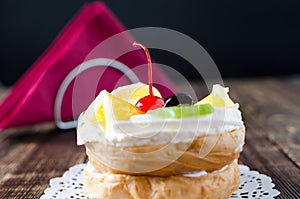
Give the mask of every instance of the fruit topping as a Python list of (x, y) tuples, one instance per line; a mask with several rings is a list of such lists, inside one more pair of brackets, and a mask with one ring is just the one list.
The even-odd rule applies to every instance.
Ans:
[(191, 96), (187, 94), (183, 93), (176, 93), (178, 94), (174, 94), (168, 97), (164, 100), (165, 104), (165, 107), (168, 107), (180, 105), (192, 105), (194, 102)]
[(144, 112), (147, 112), (149, 110), (153, 110), (159, 108), (164, 107), (164, 102), (160, 97), (148, 95), (142, 98), (137, 102), (135, 106), (139, 109)]
[(102, 90), (99, 95), (101, 100), (100, 104), (96, 110), (95, 118), (107, 131), (107, 127), (111, 127), (111, 122), (118, 120), (129, 120), (131, 116), (142, 113), (140, 110), (133, 105), (124, 100), (113, 95), (105, 90)]
[(224, 107), (229, 108), (235, 105), (234, 104), (234, 103), (230, 98), (228, 94), (229, 90), (228, 88), (225, 88), (218, 84), (214, 85), (211, 93), (206, 97), (195, 104), (195, 105), (204, 104), (209, 104), (215, 107)]
[(213, 112), (214, 111), (213, 107), (209, 104), (200, 104), (202, 105), (188, 106), (174, 106), (170, 107), (160, 108), (153, 110), (148, 111), (147, 114), (151, 114), (157, 116), (167, 118), (174, 118), (178, 119), (181, 118), (185, 118), (201, 116), (209, 114)]
[(144, 51), (147, 57), (148, 65), (148, 73), (149, 95), (146, 96), (138, 100), (135, 106), (139, 109), (144, 112), (146, 112), (149, 110), (153, 110), (164, 106), (164, 102), (162, 98), (158, 97), (153, 95), (152, 84), (152, 65), (149, 51), (148, 50), (143, 44), (136, 42), (135, 43), (134, 41), (133, 46), (137, 46), (141, 47)]
[[(111, 94), (124, 100), (134, 105), (136, 104), (139, 99), (148, 95), (149, 95), (149, 86), (140, 82), (138, 83), (132, 84), (120, 87), (119, 87), (111, 92)], [(153, 88), (153, 95), (159, 97), (161, 97), (161, 95), (159, 91), (154, 87)]]

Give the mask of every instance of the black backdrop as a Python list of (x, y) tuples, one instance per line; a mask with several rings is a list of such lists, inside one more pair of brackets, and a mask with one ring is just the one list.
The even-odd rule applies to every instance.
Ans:
[[(300, 73), (300, 0), (253, 0), (249, 1), (231, 0), (224, 1), (218, 0), (191, 0), (187, 1), (171, 0), (134, 1), (130, 0), (125, 1), (107, 0), (106, 3), (124, 24), (128, 28), (155, 26), (174, 29), (188, 35), (200, 43), (210, 54), (219, 68), (222, 75), (227, 77), (269, 75), (282, 75)], [(1, 1), (0, 14), (1, 29), (0, 36), (0, 82), (8, 85), (13, 84), (47, 47), (67, 22), (80, 8), (87, 1), (77, 0), (62, 1), (58, 0), (45, 1), (35, 0)], [(187, 63), (167, 53), (153, 51), (153, 57), (156, 61), (173, 66), (190, 78), (194, 78), (193, 73), (182, 68), (187, 68)]]

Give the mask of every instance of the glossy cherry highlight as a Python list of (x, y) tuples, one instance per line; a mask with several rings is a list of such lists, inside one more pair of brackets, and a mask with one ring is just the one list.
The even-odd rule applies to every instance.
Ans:
[(159, 108), (164, 107), (164, 100), (159, 97), (155, 96), (148, 95), (142, 98), (137, 102), (135, 106), (139, 109), (143, 111), (143, 112), (147, 112), (149, 110), (153, 110)]
[(153, 95), (152, 82), (152, 64), (150, 54), (147, 48), (142, 44), (137, 42), (133, 42), (133, 46), (136, 46), (141, 47), (144, 51), (146, 55), (148, 64), (148, 77), (149, 91), (149, 95), (148, 95), (144, 97), (139, 100), (138, 101), (135, 106), (139, 109), (144, 112), (146, 112), (149, 110), (153, 110), (159, 108), (164, 107), (164, 100), (161, 98)]

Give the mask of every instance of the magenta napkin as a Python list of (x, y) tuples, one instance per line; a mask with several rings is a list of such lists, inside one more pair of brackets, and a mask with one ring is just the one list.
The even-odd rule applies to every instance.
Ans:
[[(131, 48), (134, 40), (128, 33), (124, 33), (115, 45), (100, 46), (99, 48), (95, 48), (102, 42), (114, 35), (122, 32), (126, 30), (103, 2), (93, 2), (85, 5), (69, 23), (45, 52), (18, 81), (7, 96), (2, 102), (0, 106), (0, 129), (17, 126), (29, 125), (54, 120), (54, 105), (58, 90), (68, 74), (77, 66), (92, 59), (103, 58), (113, 59), (129, 67), (142, 82), (147, 83), (147, 67), (143, 70), (139, 69), (135, 70), (136, 67), (147, 63), (144, 53), (138, 48), (119, 57), (120, 49)], [(128, 79), (124, 78), (124, 74), (114, 68), (108, 67), (96, 67), (79, 74), (77, 78), (73, 80), (64, 93), (61, 108), (61, 116), (63, 120), (72, 120), (78, 116), (91, 102), (100, 90), (105, 89), (111, 91), (116, 85), (130, 83)], [(177, 89), (174, 86), (161, 70), (154, 65), (153, 68), (153, 77), (164, 97), (172, 93)]]

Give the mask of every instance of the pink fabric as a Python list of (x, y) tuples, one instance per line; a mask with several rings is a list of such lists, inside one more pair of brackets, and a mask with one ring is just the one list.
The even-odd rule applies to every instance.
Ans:
[[(125, 30), (124, 26), (120, 23), (104, 3), (98, 2), (93, 2), (85, 5), (81, 10), (69, 23), (43, 55), (39, 58), (14, 86), (9, 94), (2, 102), (0, 106), (0, 129), (17, 126), (29, 125), (41, 122), (50, 121), (54, 120), (54, 102), (59, 86), (68, 73), (75, 67), (85, 61), (94, 58), (114, 58), (133, 69), (142, 82), (147, 82), (147, 66), (143, 72), (139, 69), (135, 71), (134, 68), (142, 64), (146, 64), (146, 58), (142, 51), (138, 49), (124, 55), (118, 58), (116, 52), (122, 47), (126, 47), (131, 48), (133, 39), (126, 33), (121, 41), (116, 46), (108, 46), (104, 49), (102, 48), (94, 50), (96, 46), (106, 39)], [(121, 73), (111, 68), (95, 68), (80, 75), (76, 81), (74, 81), (65, 94), (62, 105), (62, 119), (68, 120), (78, 116), (78, 114), (86, 108), (100, 90), (104, 89), (111, 90), (118, 84), (123, 84), (128, 83)], [(154, 66), (153, 71), (154, 82), (158, 83), (164, 97), (177, 90), (168, 79), (158, 68)], [(91, 94), (90, 90), (91, 84), (96, 84), (96, 90)], [(122, 81), (118, 82), (119, 78)]]

